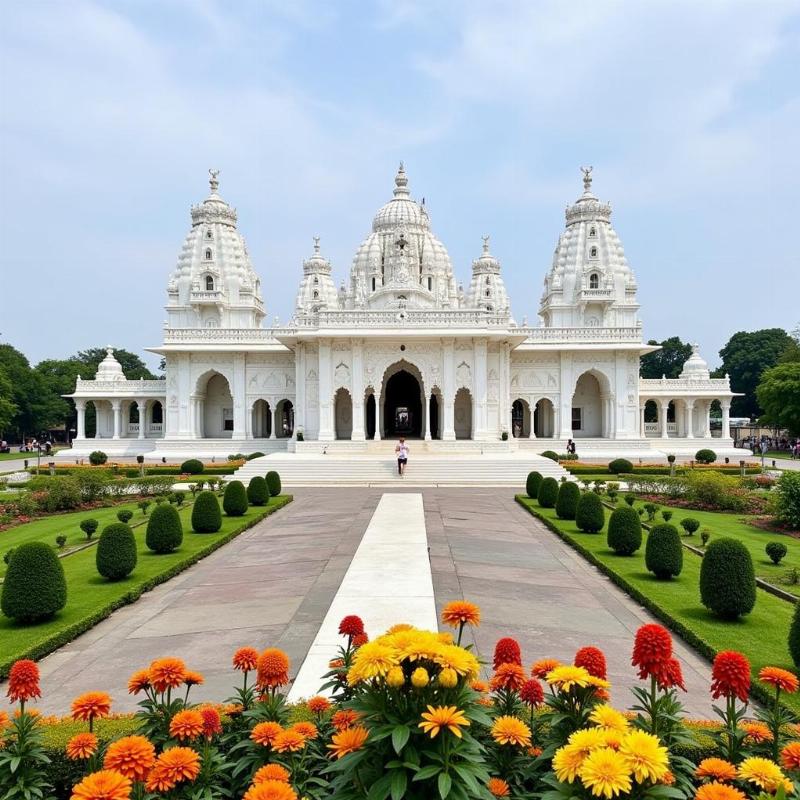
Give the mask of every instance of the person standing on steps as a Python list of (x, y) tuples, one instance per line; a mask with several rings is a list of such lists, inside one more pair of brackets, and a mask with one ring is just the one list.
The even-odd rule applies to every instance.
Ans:
[(395, 449), (397, 455), (398, 469), (398, 474), (403, 477), (404, 471), (408, 461), (409, 448), (403, 437), (401, 437)]

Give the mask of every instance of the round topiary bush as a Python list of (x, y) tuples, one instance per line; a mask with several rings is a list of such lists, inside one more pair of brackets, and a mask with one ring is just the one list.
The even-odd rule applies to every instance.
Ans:
[(107, 455), (104, 451), (97, 450), (93, 451), (89, 454), (89, 461), (91, 465), (98, 466), (107, 463)]
[(542, 481), (539, 487), (537, 498), (539, 505), (543, 508), (554, 508), (557, 501), (559, 490), (559, 485), (556, 479), (552, 477), (545, 477)]
[(93, 535), (96, 531), (99, 525), (98, 520), (92, 518), (88, 518), (81, 521), (79, 525), (80, 528), (85, 534), (90, 541)]
[(66, 582), (62, 565), (51, 546), (43, 542), (34, 541), (23, 544), (13, 550), (4, 579), (0, 601), (0, 607), (5, 616), (23, 623), (31, 623), (50, 618), (66, 605), (67, 595)]
[(558, 462), (559, 458), (558, 454), (554, 451), (550, 450), (547, 450), (540, 454), (541, 456), (552, 460)]
[(256, 506), (263, 506), (268, 503), (270, 496), (269, 490), (265, 478), (258, 476), (254, 476), (250, 481), (247, 488), (247, 498), (250, 504)]
[(195, 475), (204, 473), (204, 465), (199, 459), (190, 459), (182, 462), (180, 469), (181, 473)]
[(133, 516), (133, 512), (129, 509), (122, 509), (117, 512), (116, 516), (119, 521), (127, 524)]
[(248, 507), (248, 502), (247, 493), (242, 482), (237, 480), (227, 483), (223, 497), (223, 509), (226, 515), (236, 517), (244, 515)]
[(575, 519), (578, 529), (588, 533), (598, 533), (602, 528), (605, 521), (605, 516), (604, 507), (600, 496), (594, 492), (585, 492), (581, 496), (577, 504)]
[(611, 461), (608, 465), (609, 471), (613, 474), (631, 474), (633, 469), (633, 464), (629, 460), (622, 458), (618, 458)]
[(768, 543), (766, 546), (765, 551), (768, 556), (775, 565), (779, 564), (781, 560), (785, 557), (788, 551), (787, 546), (783, 543), (774, 541)]
[(269, 471), (266, 475), (266, 480), (269, 490), (271, 496), (274, 497), (280, 494), (281, 490), (281, 481), (279, 473), (275, 471)]
[(526, 482), (526, 492), (529, 498), (536, 499), (538, 498), (538, 493), (543, 477), (541, 473), (537, 471), (531, 471), (528, 475)]
[(178, 512), (172, 504), (159, 504), (150, 516), (147, 525), (145, 541), (148, 548), (152, 551), (159, 554), (170, 553), (180, 546), (183, 538), (183, 532), (182, 523)]
[(687, 535), (692, 536), (700, 527), (700, 521), (694, 518), (688, 517), (681, 520), (680, 523), (681, 527), (683, 528)]
[(651, 528), (647, 538), (645, 553), (645, 562), (647, 569), (660, 579), (668, 579), (681, 573), (683, 564), (683, 550), (678, 530), (674, 525), (667, 523), (662, 523)]
[(791, 656), (796, 667), (800, 668), (800, 604), (796, 604), (789, 632), (788, 641), (788, 648)]
[(137, 552), (136, 543), (133, 531), (127, 524), (117, 522), (105, 527), (98, 542), (96, 553), (96, 564), (98, 572), (109, 580), (119, 580), (128, 576), (136, 566), (137, 560)]
[(716, 452), (708, 448), (704, 448), (697, 451), (695, 455), (695, 459), (698, 463), (705, 464), (710, 464), (716, 461), (717, 457)]
[(222, 515), (218, 499), (214, 492), (210, 491), (203, 491), (198, 494), (192, 510), (191, 522), (193, 530), (199, 533), (213, 533), (220, 530), (222, 523)]
[(610, 517), (608, 526), (607, 541), (609, 547), (619, 555), (630, 556), (640, 548), (642, 541), (642, 529), (639, 515), (634, 509), (628, 506), (623, 506), (614, 510)]
[(571, 520), (575, 519), (577, 507), (581, 494), (578, 485), (571, 481), (565, 481), (560, 486), (555, 507), (556, 515), (561, 519)]
[(751, 555), (743, 543), (730, 537), (723, 537), (710, 542), (707, 547), (701, 564), (700, 579), (700, 594), (702, 604), (724, 619), (734, 619), (751, 611), (756, 602), (756, 588), (754, 567)]

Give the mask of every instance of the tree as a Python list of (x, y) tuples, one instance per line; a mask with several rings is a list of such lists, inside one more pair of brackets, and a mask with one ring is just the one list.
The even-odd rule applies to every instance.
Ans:
[(796, 363), (800, 362), (800, 325), (792, 333), (789, 343), (779, 359), (779, 363)]
[(691, 356), (692, 350), (691, 344), (685, 343), (676, 335), (660, 342), (653, 340), (648, 341), (648, 345), (661, 345), (660, 350), (642, 356), (640, 360), (640, 378), (659, 379), (663, 376), (670, 378), (677, 378), (681, 371), (686, 360)]
[(800, 361), (792, 363), (782, 363), (768, 369), (762, 375), (756, 393), (759, 406), (763, 409), (762, 423), (778, 429), (787, 429), (791, 435), (800, 434)]
[(0, 434), (3, 434), (11, 427), (12, 423), (18, 412), (18, 408), (12, 399), (13, 395), (13, 387), (7, 375), (4, 370), (0, 368)]
[(719, 353), (723, 365), (714, 373), (717, 378), (729, 373), (732, 391), (744, 393), (744, 397), (737, 397), (732, 400), (731, 416), (749, 417), (758, 416), (762, 411), (756, 396), (756, 390), (763, 372), (776, 365), (782, 355), (793, 340), (781, 327), (750, 332), (741, 331), (734, 334)]
[[(148, 380), (158, 379), (149, 369), (139, 356), (124, 349), (118, 349), (114, 351), (114, 356), (121, 366), (126, 378), (130, 380), (137, 380), (141, 378)], [(86, 372), (80, 372), (83, 378), (93, 378), (101, 361), (107, 356), (107, 350), (103, 347), (95, 347), (78, 353), (76, 358), (87, 367)]]

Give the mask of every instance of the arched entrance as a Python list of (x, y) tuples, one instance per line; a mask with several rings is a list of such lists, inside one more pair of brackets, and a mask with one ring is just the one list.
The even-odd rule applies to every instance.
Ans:
[(571, 427), (573, 438), (610, 437), (613, 425), (612, 418), (613, 404), (610, 395), (608, 379), (601, 373), (591, 370), (581, 374), (577, 381), (572, 400), (571, 409)]
[(336, 439), (341, 440), (348, 440), (352, 438), (353, 419), (352, 414), (352, 400), (349, 392), (343, 388), (339, 388), (334, 397), (334, 414)]
[(419, 438), (422, 434), (422, 392), (419, 380), (410, 372), (405, 369), (401, 368), (387, 379), (384, 393), (383, 412), (383, 418), (385, 437), (403, 437)]
[(517, 399), (512, 404), (512, 436), (515, 438), (530, 438), (531, 429), (530, 408), (527, 402), (522, 399)]
[(366, 438), (371, 440), (375, 438), (376, 424), (376, 404), (374, 392), (370, 390), (366, 396), (365, 407), (365, 432)]
[(542, 398), (535, 404), (533, 427), (536, 438), (553, 438), (555, 429), (554, 408), (552, 401), (547, 398)]
[(204, 388), (200, 388), (203, 381), (198, 381), (198, 394), (202, 396), (202, 413), (200, 417), (202, 424), (202, 429), (199, 433), (200, 438), (232, 438), (234, 424), (233, 413), (233, 402), (228, 380), (221, 374), (213, 371), (207, 379)]
[(291, 438), (294, 430), (294, 414), (292, 401), (285, 399), (277, 403), (275, 414), (275, 430), (277, 438)]
[(272, 418), (271, 409), (268, 402), (263, 399), (259, 399), (253, 404), (251, 429), (253, 438), (269, 438), (272, 430)]
[(454, 426), (456, 439), (470, 439), (472, 435), (472, 400), (471, 395), (468, 389), (462, 387), (456, 392), (454, 403)]
[(429, 429), (432, 439), (441, 439), (441, 433), (439, 425), (439, 418), (440, 398), (437, 392), (432, 392), (430, 396), (428, 409)]

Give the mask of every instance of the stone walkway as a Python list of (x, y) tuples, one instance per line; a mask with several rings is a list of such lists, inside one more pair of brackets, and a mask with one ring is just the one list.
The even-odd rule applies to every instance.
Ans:
[[(157, 657), (176, 654), (205, 675), (206, 684), (193, 690), (195, 700), (230, 697), (237, 675), (228, 667), (233, 650), (242, 645), (281, 647), (291, 656), (293, 675), (299, 670), (378, 504), (384, 490), (354, 489), (297, 489), (294, 502), (176, 578), (143, 597), (41, 662), (45, 698), (38, 706), (50, 713), (67, 713), (72, 697), (90, 688), (110, 690), (118, 711), (134, 708), (135, 701), (125, 693), (128, 675)], [(434, 590), (438, 611), (448, 600), (463, 597), (481, 605), (483, 621), (473, 640), (482, 658), (490, 662), (495, 639), (508, 634), (520, 640), (526, 665), (546, 655), (570, 661), (578, 647), (591, 643), (602, 648), (607, 656), (614, 701), (621, 706), (630, 704), (629, 687), (637, 683), (629, 661), (634, 631), (652, 617), (515, 503), (510, 491), (499, 489), (414, 489), (423, 495)], [(710, 716), (709, 664), (676, 642), (689, 692), (683, 699), (692, 716)], [(397, 609), (397, 622), (402, 621), (403, 607)]]

